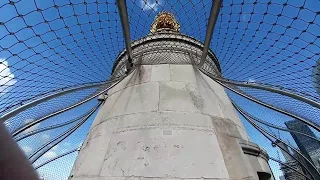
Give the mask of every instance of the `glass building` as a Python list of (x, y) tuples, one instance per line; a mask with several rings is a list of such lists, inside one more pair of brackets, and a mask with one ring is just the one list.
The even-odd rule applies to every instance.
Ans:
[[(285, 123), (285, 124), (289, 130), (301, 132), (299, 133), (290, 132), (294, 140), (299, 148), (301, 152), (306, 158), (311, 161), (315, 167), (319, 170), (320, 168), (320, 145), (319, 141), (315, 140), (317, 137), (311, 129), (305, 124), (301, 122), (296, 120), (292, 120)], [(307, 167), (311, 165), (307, 163)], [(309, 137), (314, 137), (312, 138)]]

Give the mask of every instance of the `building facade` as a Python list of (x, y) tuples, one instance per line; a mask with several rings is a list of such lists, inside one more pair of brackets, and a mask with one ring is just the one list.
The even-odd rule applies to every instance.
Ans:
[[(319, 172), (320, 170), (320, 142), (302, 134), (291, 132), (290, 133), (293, 138), (301, 152), (317, 169)], [(317, 137), (307, 125), (301, 122), (296, 120), (292, 120), (292, 121), (285, 122), (285, 124), (289, 130), (297, 131), (305, 134), (317, 139)], [(318, 174), (312, 170), (314, 168), (311, 168), (309, 163), (306, 163), (306, 166), (310, 168), (314, 175), (315, 176), (320, 178)]]
[[(283, 173), (283, 176), (280, 177), (281, 180), (304, 180), (306, 179), (303, 175), (307, 174), (301, 166), (302, 165), (293, 158), (294, 157), (298, 158), (299, 157), (295, 155), (297, 154), (292, 154), (289, 149), (285, 144), (278, 140), (272, 145), (276, 146), (275, 145), (279, 147), (280, 151), (282, 154), (285, 160), (286, 161), (282, 163), (284, 164), (280, 164), (280, 168)], [(300, 159), (298, 160), (305, 165), (305, 162)]]

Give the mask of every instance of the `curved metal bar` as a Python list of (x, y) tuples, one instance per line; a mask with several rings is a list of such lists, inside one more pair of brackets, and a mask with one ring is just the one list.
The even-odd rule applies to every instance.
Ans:
[(18, 142), (26, 138), (39, 133), (50, 130), (65, 126), (75, 122), (84, 117), (88, 114), (94, 109), (98, 106), (100, 105), (98, 104), (92, 108), (87, 112), (79, 117), (76, 118), (65, 122), (64, 123), (56, 124), (51, 126), (40, 128), (25, 134), (19, 137), (15, 138), (15, 141)]
[[(86, 122), (89, 118), (99, 107), (103, 102), (100, 102), (98, 107), (90, 112), (90, 113), (79, 122), (71, 128), (61, 134), (50, 141), (44, 144), (35, 151), (28, 157), (29, 159), (33, 158), (36, 154), (42, 150), (47, 147), (47, 149), (42, 152), (35, 157), (35, 158), (31, 160), (31, 163), (33, 163), (53, 147), (62, 141), (70, 135), (82, 125)], [(49, 147), (47, 146), (54, 142), (55, 142), (54, 144)], [(56, 142), (54, 141), (58, 141)]]
[(298, 131), (286, 129), (287, 128), (283, 128), (279, 126), (274, 125), (270, 123), (264, 121), (260, 119), (255, 117), (248, 113), (247, 115), (252, 119), (267, 126), (277, 129), (289, 132), (300, 134), (307, 137), (320, 142), (320, 139), (316, 138), (304, 133)]
[(4, 121), (11, 118), (12, 117), (27, 109), (37, 105), (41, 103), (52, 99), (66, 94), (81, 90), (91, 88), (98, 87), (104, 85), (109, 82), (103, 82), (101, 83), (93, 84), (89, 85), (85, 85), (68, 89), (63, 90), (59, 92), (52, 94), (46, 96), (31, 102), (17, 108), (12, 111), (7, 113), (1, 117), (0, 116), (0, 121)]
[(128, 17), (126, 1), (124, 0), (118, 0), (117, 3), (119, 13), (122, 27), (122, 29), (125, 41), (126, 49), (128, 57), (127, 70), (127, 72), (130, 72), (131, 69), (133, 64), (132, 63), (133, 54), (132, 51), (130, 37), (130, 31)]
[(36, 170), (41, 167), (53, 161), (63, 157), (77, 151), (79, 151), (79, 148), (77, 148), (72, 150), (68, 152), (67, 152), (55, 157), (56, 158), (49, 159), (51, 160), (46, 161), (43, 163), (35, 167)]
[[(243, 93), (241, 93), (237, 91), (223, 83), (219, 82), (221, 81), (216, 81), (217, 83), (231, 91), (254, 102), (270, 109), (274, 110), (278, 112), (286, 115), (296, 119), (312, 127), (318, 131), (320, 132), (320, 126), (301, 117), (288, 112), (280, 109), (256, 99)], [(210, 78), (212, 78), (214, 80), (211, 75), (207, 73), (201, 69), (198, 69)]]
[[(239, 113), (244, 116), (245, 119), (259, 131), (267, 138), (268, 138), (270, 142), (273, 142), (272, 139), (267, 136), (263, 131), (266, 131), (264, 130), (254, 123), (247, 118), (249, 117), (247, 117), (238, 110)], [(294, 159), (311, 175), (314, 180), (318, 179), (316, 178), (315, 178), (308, 168), (295, 157), (291, 155), (290, 156)], [(289, 154), (291, 153), (287, 151), (287, 150), (280, 146), (277, 146), (285, 152)], [(294, 148), (292, 149), (297, 152)], [(285, 144), (284, 142), (280, 140), (282, 142)], [(269, 132), (268, 134), (270, 135)], [(305, 158), (304, 155), (303, 157)]]
[(287, 167), (292, 170), (293, 170), (299, 174), (310, 180), (313, 180), (311, 179), (304, 174), (289, 166), (279, 160), (275, 159), (276, 158), (269, 157), (269, 159), (279, 163), (280, 164)]
[(208, 53), (209, 48), (213, 33), (214, 29), (220, 9), (222, 2), (222, 0), (213, 0), (212, 3), (210, 15), (208, 21), (206, 35), (203, 49), (200, 62), (198, 66), (199, 67), (201, 67), (203, 65)]
[[(316, 167), (313, 165), (314, 164), (300, 152), (298, 151), (293, 147), (275, 136), (262, 128), (254, 122), (251, 120), (250, 120), (251, 118), (247, 116), (245, 111), (244, 111), (235, 104), (232, 102), (233, 105), (238, 112), (253, 126), (261, 133), (272, 142), (274, 141), (269, 137), (271, 137), (281, 142), (288, 147), (289, 147), (298, 154), (302, 157), (303, 157), (305, 161), (309, 163), (310, 165), (315, 171), (318, 175), (319, 177), (320, 175), (320, 174)], [(313, 176), (313, 175), (305, 165), (299, 161), (296, 157), (292, 156), (291, 157), (293, 158), (303, 166), (313, 178), (314, 180), (318, 179)], [(289, 153), (287, 150), (280, 146), (277, 146), (281, 149), (286, 152), (290, 155), (290, 151)]]
[(217, 81), (219, 81), (225, 83), (242, 87), (247, 87), (251, 88), (264, 90), (275, 93), (290, 97), (297, 100), (301, 101), (318, 108), (320, 109), (320, 103), (304, 97), (300, 95), (294, 94), (290, 92), (274, 88), (270, 87), (267, 87), (261, 84), (248, 83), (241, 83), (231, 80), (214, 77), (210, 77)]
[(18, 135), (20, 133), (34, 125), (43, 121), (49, 118), (62, 113), (66, 111), (74, 108), (89, 101), (102, 94), (107, 92), (109, 89), (113, 87), (121, 81), (122, 80), (118, 80), (117, 82), (109, 86), (109, 87), (102, 91), (92, 96), (91, 97), (79, 102), (68, 107), (50, 114), (45, 116), (41, 118), (31, 122), (31, 123), (24, 126), (18, 129), (12, 133), (13, 138), (14, 137)]

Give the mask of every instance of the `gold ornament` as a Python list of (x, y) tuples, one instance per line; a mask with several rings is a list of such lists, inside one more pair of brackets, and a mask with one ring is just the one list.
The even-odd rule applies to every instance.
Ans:
[(176, 21), (175, 16), (168, 12), (162, 12), (158, 14), (155, 19), (151, 26), (150, 32), (153, 33), (158, 32), (162, 30), (166, 30), (169, 29), (178, 32), (180, 31), (180, 26), (178, 22)]

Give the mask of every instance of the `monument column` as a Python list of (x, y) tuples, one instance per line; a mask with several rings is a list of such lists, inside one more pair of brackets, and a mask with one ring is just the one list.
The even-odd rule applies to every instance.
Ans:
[[(247, 134), (228, 97), (221, 86), (200, 71), (194, 66), (200, 59), (202, 43), (179, 33), (179, 26), (172, 14), (163, 12), (156, 17), (151, 29), (152, 34), (132, 43), (133, 47), (135, 70), (108, 92), (108, 97), (100, 110), (80, 151), (70, 176), (71, 180), (99, 180), (110, 179), (119, 180), (130, 179), (134, 180), (151, 179), (258, 179), (269, 180), (273, 179), (267, 161), (268, 155), (256, 145), (250, 142)], [(211, 50), (204, 66), (214, 74), (220, 74), (218, 62), (215, 57)], [(112, 74), (116, 76), (124, 66), (120, 65), (127, 60), (124, 51), (117, 58)]]

